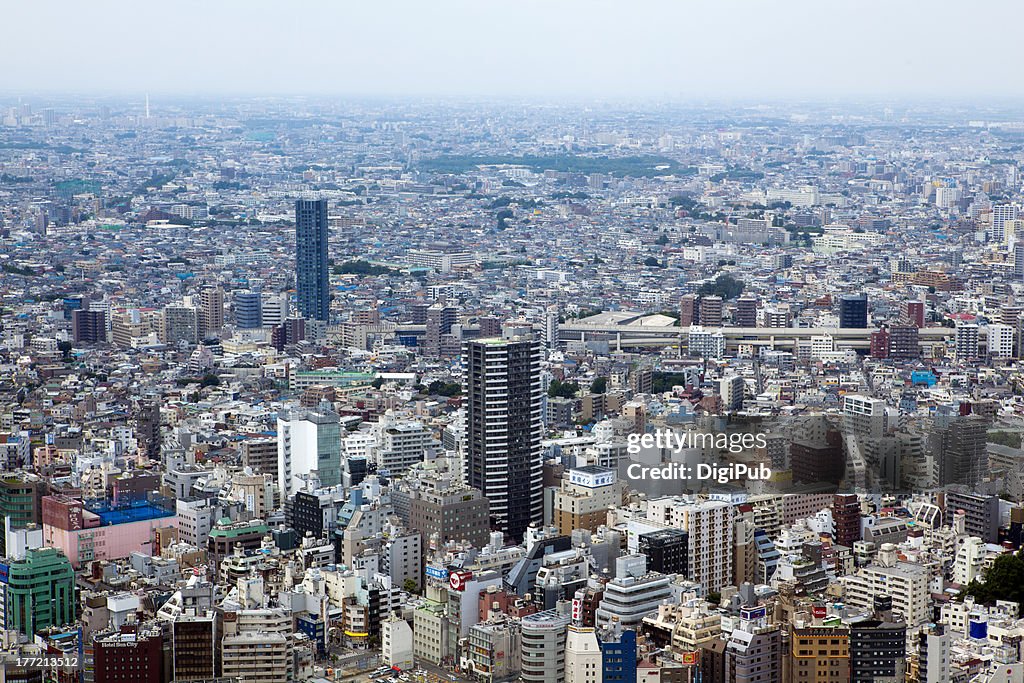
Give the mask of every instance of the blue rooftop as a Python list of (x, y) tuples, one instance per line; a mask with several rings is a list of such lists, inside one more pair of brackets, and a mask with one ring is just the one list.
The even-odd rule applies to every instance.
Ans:
[(99, 516), (103, 526), (150, 520), (172, 516), (176, 513), (144, 501), (141, 501), (116, 507), (105, 504), (100, 504), (94, 507), (86, 508), (91, 512)]

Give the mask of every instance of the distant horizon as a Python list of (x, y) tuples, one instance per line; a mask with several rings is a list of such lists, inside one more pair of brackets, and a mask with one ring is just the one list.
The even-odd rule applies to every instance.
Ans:
[(15, 2), (6, 8), (6, 24), (14, 29), (0, 46), (0, 59), (10, 66), (0, 78), (1, 93), (135, 93), (167, 96), (497, 98), (540, 100), (813, 100), (1024, 100), (1024, 85), (1015, 70), (1019, 59), (1013, 38), (997, 39), (996, 27), (1020, 25), (1024, 8), (1007, 0), (977, 4), (940, 0), (927, 6), (874, 0), (857, 3), (799, 0), (770, 3), (723, 0), (611, 2), (607, 0), (501, 3), (448, 0), (433, 2), (332, 3), (309, 0), (294, 3), (230, 0), (214, 3), (186, 0), (170, 5), (148, 5), (115, 0), (54, 6)]
[(19, 103), (68, 105), (79, 99), (86, 103), (106, 103), (144, 108), (147, 94), (155, 116), (161, 106), (179, 107), (191, 104), (246, 104), (264, 101), (281, 103), (302, 102), (313, 105), (397, 103), (423, 105), (514, 105), (548, 107), (594, 107), (642, 111), (657, 107), (685, 107), (715, 109), (727, 107), (742, 107), (745, 112), (761, 108), (782, 110), (800, 107), (827, 108), (841, 106), (854, 106), (850, 114), (893, 107), (909, 109), (934, 106), (936, 112), (961, 111), (976, 113), (990, 112), (1002, 114), (1019, 112), (1024, 117), (1024, 95), (991, 97), (980, 101), (975, 97), (956, 98), (934, 95), (920, 95), (900, 97), (871, 93), (823, 96), (799, 95), (759, 97), (755, 94), (713, 97), (676, 95), (672, 96), (568, 96), (516, 94), (501, 95), (378, 93), (341, 92), (333, 93), (242, 92), (216, 93), (173, 91), (151, 91), (147, 92), (86, 90), (42, 89), (6, 90), (0, 87), (0, 104), (7, 106)]

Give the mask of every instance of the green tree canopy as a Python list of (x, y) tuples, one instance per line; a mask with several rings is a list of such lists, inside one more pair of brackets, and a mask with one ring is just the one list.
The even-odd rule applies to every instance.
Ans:
[(460, 384), (456, 383), (450, 383), (439, 380), (434, 380), (426, 388), (428, 394), (435, 394), (448, 397), (459, 396), (462, 392), (462, 388)]
[(991, 604), (998, 600), (1006, 600), (1015, 602), (1019, 605), (1024, 604), (1024, 557), (1020, 552), (1010, 554), (1003, 554), (996, 558), (991, 568), (985, 572), (983, 581), (974, 580), (967, 587), (965, 593), (972, 596), (979, 602), (985, 604)]
[(731, 299), (739, 296), (744, 290), (745, 284), (728, 273), (723, 273), (716, 278), (714, 282), (706, 283), (697, 291), (702, 296), (718, 296), (724, 299)]
[(563, 382), (557, 379), (553, 379), (548, 390), (548, 396), (552, 398), (558, 397), (569, 398), (574, 398), (579, 390), (579, 385), (575, 382)]

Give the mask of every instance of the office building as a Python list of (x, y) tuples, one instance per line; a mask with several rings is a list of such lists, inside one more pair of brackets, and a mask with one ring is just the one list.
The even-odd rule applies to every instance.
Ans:
[(212, 565), (218, 566), (224, 558), (234, 553), (239, 546), (243, 551), (254, 551), (261, 548), (264, 537), (271, 531), (266, 524), (259, 520), (232, 522), (227, 517), (215, 522), (208, 535), (206, 549)]
[(560, 487), (554, 493), (554, 510), (555, 524), (563, 535), (570, 535), (574, 529), (585, 529), (595, 533), (601, 525), (607, 524), (607, 513), (610, 508), (622, 505), (626, 487), (624, 482), (617, 481), (616, 470), (594, 465), (571, 469), (563, 476)]
[(868, 300), (866, 294), (848, 294), (842, 296), (840, 300), (839, 323), (840, 328), (868, 328)]
[(233, 308), (236, 328), (244, 329), (253, 329), (262, 327), (262, 304), (260, 292), (251, 291), (235, 292), (233, 299)]
[(565, 650), (565, 683), (602, 683), (602, 654), (595, 628), (573, 625), (569, 625), (567, 635)]
[(789, 680), (794, 682), (837, 683), (848, 683), (850, 679), (850, 646), (848, 629), (839, 627), (794, 627), (791, 631), (789, 641)]
[(676, 574), (687, 577), (688, 555), (688, 537), (686, 532), (678, 529), (667, 528), (642, 534), (638, 537), (638, 551), (647, 557), (647, 566), (651, 571), (666, 574)]
[(286, 518), (300, 539), (310, 536), (317, 539), (330, 537), (337, 524), (337, 520), (344, 501), (344, 492), (336, 487), (329, 489), (321, 489), (314, 491), (298, 491), (286, 506)]
[(490, 501), (490, 513), (496, 527), (515, 539), (520, 539), (530, 524), (539, 524), (543, 518), (542, 447), (543, 426), (542, 417), (543, 396), (540, 370), (541, 344), (533, 339), (515, 338), (507, 340), (495, 339), (467, 342), (464, 353), (467, 415), (468, 483)]
[[(290, 633), (261, 630), (242, 630), (236, 633), (229, 634), (225, 632), (221, 641), (221, 664), (223, 676), (232, 680), (249, 681), (256, 683), (286, 683), (295, 680), (293, 674), (293, 656)], [(224, 624), (227, 631), (230, 624)]]
[(873, 618), (856, 621), (850, 624), (850, 663), (852, 683), (875, 683), (881, 680), (902, 680), (906, 669), (906, 623), (896, 622)]
[[(408, 491), (409, 500), (408, 527), (421, 533), (425, 540), (446, 544), (450, 541), (468, 541), (476, 548), (483, 548), (489, 542), (490, 524), (490, 503), (481, 494), (479, 490), (463, 485), (455, 475), (437, 475), (433, 476), (421, 476), (416, 487)], [(402, 494), (396, 491), (392, 493), (393, 501)]]
[(514, 680), (520, 674), (522, 646), (519, 620), (500, 617), (496, 617), (469, 627), (469, 642), (470, 672), (488, 683), (500, 683)]
[(659, 605), (672, 596), (670, 586), (673, 576), (647, 571), (647, 557), (641, 554), (620, 556), (615, 560), (616, 576), (605, 585), (604, 594), (595, 613), (595, 622), (598, 627), (606, 627), (614, 621), (625, 627), (634, 627), (639, 625), (645, 616), (657, 610)]
[(106, 319), (106, 312), (99, 310), (72, 310), (72, 321), (73, 339), (76, 344), (89, 344), (106, 342), (107, 338)]
[(278, 474), (278, 444), (275, 438), (257, 438), (255, 439), (248, 439), (242, 443), (241, 451), (242, 457), (242, 464), (252, 468), (253, 472), (259, 474), (267, 473)]
[(318, 200), (298, 200), (295, 205), (296, 223), (296, 288), (298, 311), (303, 318), (323, 321), (327, 321), (329, 317), (328, 227), (328, 210), (327, 199)]
[(317, 410), (294, 410), (278, 416), (277, 427), (278, 464), (277, 468), (278, 484), (281, 490), (282, 502), (303, 487), (305, 478), (315, 472), (320, 485), (327, 487), (338, 485), (341, 479), (340, 417), (326, 405)]
[(527, 683), (563, 683), (566, 679), (566, 639), (569, 622), (569, 617), (554, 610), (548, 610), (524, 616), (521, 621), (521, 680)]
[[(48, 494), (49, 487), (45, 480), (30, 474), (19, 472), (13, 472), (0, 479), (0, 524), (7, 520), (10, 529), (23, 529), (30, 525), (40, 525), (42, 520), (42, 497)], [(0, 536), (0, 557), (9, 557), (5, 536)]]
[(27, 550), (24, 559), (8, 563), (6, 582), (0, 583), (0, 611), (4, 628), (18, 632), (30, 638), (34, 637), (36, 631), (53, 626), (64, 626), (75, 622), (78, 603), (76, 593), (75, 574), (69, 559), (57, 548), (46, 547)]
[(218, 633), (216, 617), (212, 613), (205, 615), (178, 615), (171, 625), (171, 663), (172, 681), (201, 681), (215, 678), (220, 675), (220, 662), (218, 656)]
[(261, 323), (263, 326), (272, 327), (283, 324), (290, 316), (289, 300), (287, 294), (282, 293), (275, 295), (267, 295), (261, 294)]
[(637, 664), (638, 660), (637, 645), (637, 632), (633, 630), (624, 630), (619, 622), (612, 622), (608, 627), (601, 629), (598, 633), (602, 655), (602, 683), (637, 683)]

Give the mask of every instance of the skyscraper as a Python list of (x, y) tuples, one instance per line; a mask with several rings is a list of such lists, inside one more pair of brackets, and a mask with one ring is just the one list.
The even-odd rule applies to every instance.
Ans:
[(493, 339), (469, 341), (464, 349), (466, 391), (468, 410), (468, 484), (481, 491), (490, 502), (491, 515), (497, 528), (518, 540), (530, 524), (540, 524), (543, 512), (542, 458), (542, 432), (541, 344), (533, 339), (517, 337), (510, 339)]
[(299, 312), (304, 318), (326, 321), (329, 315), (328, 266), (328, 215), (327, 200), (296, 200), (296, 289)]

